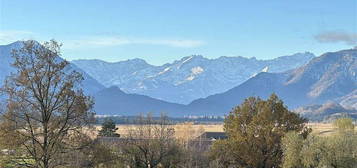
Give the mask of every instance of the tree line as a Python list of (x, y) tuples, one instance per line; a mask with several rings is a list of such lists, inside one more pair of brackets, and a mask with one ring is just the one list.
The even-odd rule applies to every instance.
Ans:
[(141, 116), (136, 119), (136, 126), (129, 129), (125, 135), (118, 134), (116, 124), (110, 120), (104, 121), (101, 129), (97, 132), (93, 126), (95, 122), (92, 98), (84, 94), (80, 84), (83, 78), (79, 72), (71, 71), (69, 63), (61, 58), (60, 44), (53, 40), (42, 44), (32, 41), (25, 41), (21, 48), (12, 52), (14, 60), (13, 66), (16, 71), (7, 78), (4, 85), (0, 90), (5, 101), (1, 102), (0, 135), (0, 167), (62, 168), (73, 167), (85, 167), (108, 168), (113, 167), (174, 168), (178, 167), (197, 168), (201, 167), (226, 168), (309, 168), (317, 167), (325, 168), (354, 168), (357, 164), (357, 137), (352, 120), (347, 118), (342, 118), (335, 121), (337, 132), (330, 136), (325, 137), (313, 134), (311, 129), (306, 126), (307, 120), (295, 113), (291, 112), (274, 93), (266, 100), (254, 97), (247, 98), (244, 102), (233, 109), (224, 120), (224, 128), (227, 138), (218, 140), (205, 140), (192, 138), (193, 133), (189, 125), (181, 128), (188, 132), (177, 138), (176, 133), (167, 117), (163, 116), (155, 120), (150, 116)]

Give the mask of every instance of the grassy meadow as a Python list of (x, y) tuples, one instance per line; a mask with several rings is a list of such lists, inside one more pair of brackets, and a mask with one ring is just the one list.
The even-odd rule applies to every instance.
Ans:
[[(180, 124), (172, 125), (175, 131), (175, 136), (178, 137), (187, 136), (187, 135), (195, 137), (199, 136), (202, 132), (222, 132), (224, 131), (223, 127), (223, 123), (221, 124), (200, 124), (186, 123), (182, 123), (184, 124)], [(311, 133), (323, 136), (327, 136), (333, 134), (336, 130), (333, 125), (332, 123), (308, 123), (307, 126), (311, 128), (312, 128), (313, 132)], [(127, 134), (129, 130), (134, 129), (138, 126), (133, 124), (131, 125), (124, 125), (118, 124), (117, 126), (118, 130), (116, 132), (123, 136)], [(98, 125), (94, 128), (99, 131), (101, 127), (102, 126)]]

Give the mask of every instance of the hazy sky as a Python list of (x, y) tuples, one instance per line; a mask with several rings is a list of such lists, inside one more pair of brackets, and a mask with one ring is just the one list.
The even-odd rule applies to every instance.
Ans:
[(117, 61), (135, 58), (142, 58), (153, 64), (159, 65), (188, 55), (199, 54), (211, 58), (222, 56), (237, 56), (256, 57), (260, 59), (265, 59), (307, 51), (319, 54), (324, 52), (350, 48), (357, 45), (357, 0), (230, 0), (156, 0), (66, 0), (56, 1), (34, 0), (0, 0), (0, 45), (7, 44), (17, 40), (32, 39), (41, 41), (53, 38), (63, 43), (63, 57), (70, 60), (77, 59), (100, 59), (108, 61)]

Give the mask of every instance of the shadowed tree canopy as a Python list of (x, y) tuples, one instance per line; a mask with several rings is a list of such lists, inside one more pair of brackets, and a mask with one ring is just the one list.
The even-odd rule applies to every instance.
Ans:
[(74, 71), (70, 72), (68, 67), (69, 63), (59, 57), (61, 45), (54, 40), (41, 44), (34, 41), (25, 41), (20, 48), (12, 52), (14, 60), (13, 66), (17, 71), (8, 77), (1, 91), (7, 98), (5, 111), (1, 117), (1, 127), (3, 131), (3, 140), (9, 142), (7, 147), (14, 150), (21, 158), (12, 159), (13, 163), (25, 167), (47, 168), (52, 167), (56, 167), (67, 164), (64, 160), (59, 159), (60, 155), (64, 155), (74, 150), (80, 149), (85, 143), (87, 139), (86, 135), (82, 133), (84, 127), (91, 123), (93, 114), (91, 110), (93, 104), (91, 98), (84, 95), (80, 88), (80, 84), (83, 79), (81, 74)]
[(282, 155), (281, 140), (285, 133), (292, 131), (296, 131), (306, 135), (308, 134), (309, 130), (305, 128), (304, 124), (307, 120), (292, 112), (290, 112), (280, 99), (273, 93), (267, 100), (262, 100), (259, 98), (252, 97), (247, 99), (240, 105), (234, 108), (226, 118), (224, 122), (224, 129), (228, 136), (228, 139), (216, 141), (212, 147), (211, 155), (212, 159), (218, 161), (224, 167), (230, 167), (228, 166), (247, 168), (263, 168), (280, 167)]

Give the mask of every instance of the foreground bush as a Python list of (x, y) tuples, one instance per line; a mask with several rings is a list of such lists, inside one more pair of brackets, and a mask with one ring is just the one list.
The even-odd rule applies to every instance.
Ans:
[(244, 103), (237, 107), (229, 114), (224, 122), (224, 128), (229, 138), (225, 140), (220, 140), (214, 143), (210, 152), (212, 161), (217, 163), (222, 167), (265, 168), (280, 167), (283, 154), (281, 147), (281, 139), (288, 131), (296, 131), (305, 136), (309, 133), (309, 129), (305, 129), (304, 123), (307, 121), (294, 113), (288, 110), (277, 96), (273, 94), (269, 99), (265, 101), (258, 98), (248, 98)]
[(354, 133), (341, 133), (325, 137), (311, 135), (306, 139), (304, 139), (299, 135), (294, 132), (287, 134), (283, 141), (284, 157), (283, 168), (312, 168), (310, 167), (318, 168), (357, 168), (357, 135)]
[(282, 164), (284, 168), (312, 168), (310, 167), (319, 168), (357, 168), (357, 135), (354, 131), (354, 126), (351, 119), (347, 118), (341, 118), (334, 121), (334, 125), (338, 131), (333, 134), (329, 136), (322, 136), (310, 135), (305, 139), (300, 135), (295, 132), (291, 132), (286, 135), (283, 140), (284, 160)]

